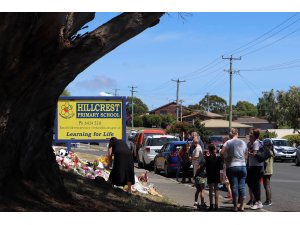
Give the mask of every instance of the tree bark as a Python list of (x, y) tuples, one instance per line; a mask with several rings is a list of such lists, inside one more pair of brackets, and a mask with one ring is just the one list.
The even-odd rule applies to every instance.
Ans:
[(63, 195), (65, 191), (63, 184), (51, 145), (53, 136), (53, 127), (57, 100), (67, 85), (76, 78), (76, 76), (94, 62), (120, 45), (158, 22), (163, 13), (123, 13), (104, 24), (93, 31), (84, 35), (78, 35), (77, 32), (88, 22), (94, 19), (94, 13), (0, 13), (0, 128), (0, 194), (11, 194), (16, 191), (22, 182), (31, 182), (41, 188), (45, 188), (51, 193)]

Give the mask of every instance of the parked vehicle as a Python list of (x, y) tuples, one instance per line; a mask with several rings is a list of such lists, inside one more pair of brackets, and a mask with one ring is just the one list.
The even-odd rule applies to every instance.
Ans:
[(272, 138), (268, 138), (263, 140), (263, 142), (264, 144), (267, 139), (271, 139), (272, 142), (274, 146), (274, 152), (275, 154), (274, 161), (279, 160), (281, 161), (286, 160), (294, 160), (296, 156), (296, 148), (289, 145), (289, 143), (287, 139), (280, 139)]
[(295, 163), (297, 166), (300, 166), (300, 144), (297, 148), (296, 152)]
[(134, 157), (137, 158), (138, 158), (138, 152), (141, 146), (145, 144), (145, 141), (148, 136), (159, 135), (165, 135), (165, 131), (161, 129), (143, 129), (145, 130), (140, 130), (135, 136), (133, 143), (134, 143)]
[(138, 152), (138, 166), (141, 167), (143, 166), (145, 168), (149, 166), (153, 165), (153, 161), (155, 156), (156, 156), (158, 151), (161, 149), (164, 144), (170, 141), (179, 141), (179, 138), (171, 135), (155, 135), (151, 136), (148, 136), (145, 141), (145, 145), (142, 145)]
[(214, 144), (217, 148), (217, 150), (219, 150), (223, 144), (223, 137), (221, 136), (209, 136), (208, 139), (208, 143), (210, 144)]
[[(176, 172), (177, 168), (177, 155), (180, 150), (187, 142), (185, 141), (172, 141), (163, 145), (163, 146), (158, 152), (154, 159), (154, 171), (155, 173), (159, 173), (160, 171), (164, 171), (166, 177), (169, 177), (171, 174)], [(192, 171), (192, 166), (191, 169)]]

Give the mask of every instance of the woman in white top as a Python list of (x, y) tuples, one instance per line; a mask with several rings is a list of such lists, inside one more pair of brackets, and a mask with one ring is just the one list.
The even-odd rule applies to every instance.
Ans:
[[(247, 173), (246, 167), (247, 153), (247, 147), (246, 143), (238, 138), (238, 133), (236, 128), (232, 128), (230, 134), (233, 138), (231, 140), (227, 141), (224, 147), (223, 155), (226, 166), (226, 173), (228, 177), (232, 191), (233, 203), (234, 207), (234, 211), (244, 211), (244, 201), (246, 197), (246, 189), (245, 184)], [(238, 209), (237, 205), (238, 199), (239, 198), (240, 205)]]
[(196, 172), (199, 166), (199, 162), (202, 157), (203, 159), (203, 151), (200, 145), (197, 137), (196, 136), (193, 140), (193, 143), (195, 147), (192, 154), (192, 158), (193, 172), (193, 176), (195, 177)]

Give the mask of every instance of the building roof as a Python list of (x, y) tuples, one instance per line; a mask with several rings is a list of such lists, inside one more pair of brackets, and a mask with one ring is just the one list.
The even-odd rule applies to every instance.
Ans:
[(168, 103), (164, 105), (150, 111), (148, 112), (153, 112), (165, 107), (169, 106), (170, 105), (176, 105), (176, 102), (171, 102), (169, 103)]
[(243, 123), (269, 123), (268, 120), (263, 119), (255, 117), (240, 117), (236, 120), (234, 120), (234, 122)]
[[(150, 113), (153, 112), (157, 111), (170, 105), (175, 105), (176, 107), (176, 102), (173, 101), (173, 102), (168, 103), (155, 109), (149, 111)], [(187, 107), (183, 106), (181, 107), (184, 109), (189, 109)]]
[(194, 112), (188, 115), (182, 117), (182, 118), (186, 118), (193, 117), (198, 115), (201, 116), (199, 115), (205, 116), (211, 118), (223, 118), (223, 116), (219, 114), (214, 113), (205, 111), (196, 111), (198, 112)]
[[(220, 119), (209, 119), (211, 120), (206, 120), (201, 122), (201, 123), (206, 125), (204, 126), (207, 128), (228, 128), (229, 126), (229, 121)], [(253, 127), (245, 124), (244, 124), (236, 122), (232, 122), (231, 125), (232, 127), (237, 128), (250, 128)]]

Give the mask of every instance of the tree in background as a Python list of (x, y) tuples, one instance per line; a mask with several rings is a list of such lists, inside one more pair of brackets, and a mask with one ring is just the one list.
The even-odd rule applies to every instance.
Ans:
[(220, 114), (224, 114), (227, 106), (227, 101), (222, 98), (216, 95), (209, 95), (200, 100), (199, 105), (200, 109), (207, 111), (208, 107), (209, 107), (209, 111), (215, 113)]
[(277, 98), (278, 103), (280, 107), (280, 113), (284, 115), (284, 119), (286, 124), (290, 127), (294, 129), (296, 129), (300, 128), (300, 87), (297, 87), (293, 86), (286, 92), (279, 92)]
[(82, 34), (78, 33), (86, 24), (94, 19), (95, 13), (70, 13), (60, 12), (58, 13), (0, 13), (0, 62), (1, 66), (0, 77), (0, 122), (0, 140), (1, 146), (0, 169), (0, 195), (9, 197), (22, 191), (31, 194), (36, 194), (36, 190), (42, 190), (50, 194), (60, 196), (63, 200), (67, 197), (66, 192), (52, 148), (53, 130), (55, 114), (58, 98), (67, 86), (71, 82), (83, 71), (93, 63), (123, 43), (158, 23), (160, 17), (165, 13), (121, 13), (92, 31)]
[(276, 132), (262, 131), (260, 133), (259, 139), (262, 140), (266, 138), (276, 138), (277, 136)]
[(298, 129), (300, 126), (300, 87), (293, 86), (286, 92), (282, 91), (278, 91), (275, 93), (273, 89), (268, 92), (263, 92), (263, 97), (259, 98), (259, 102), (257, 106), (258, 111), (258, 115), (265, 118), (270, 122), (274, 122), (277, 128), (289, 128)]
[[(143, 115), (147, 113), (148, 113), (149, 110), (147, 106), (140, 98), (134, 97), (133, 98), (133, 108), (134, 116)], [(126, 97), (126, 112), (127, 116), (131, 116), (132, 110), (132, 97)]]
[(256, 106), (251, 103), (247, 101), (238, 101), (234, 108), (233, 113), (236, 116), (234, 117), (249, 116), (253, 117), (257, 116), (258, 111)]
[(260, 117), (267, 119), (269, 122), (274, 123), (275, 127), (277, 128), (280, 123), (280, 119), (279, 121), (280, 115), (279, 116), (280, 109), (279, 104), (278, 104), (276, 95), (273, 89), (271, 91), (267, 92), (268, 91), (263, 92), (263, 96), (259, 98), (259, 101), (257, 105), (258, 115)]
[(185, 139), (187, 138), (189, 133), (193, 130), (193, 125), (189, 123), (185, 122), (176, 122), (167, 128), (166, 131), (169, 134), (178, 134), (181, 138), (182, 139), (184, 135)]
[(176, 122), (176, 118), (174, 116), (170, 114), (165, 114), (167, 115), (161, 115), (161, 120), (162, 118), (161, 124), (161, 128), (165, 129), (170, 125)]
[(203, 140), (201, 141), (208, 142), (208, 135), (209, 137), (212, 133), (208, 130), (207, 129), (204, 124), (202, 124), (200, 120), (196, 120), (194, 124), (195, 131), (194, 129), (194, 131), (198, 132), (198, 135), (199, 133), (201, 139)]
[(150, 114), (152, 115), (144, 115), (142, 118), (143, 122), (143, 126), (148, 128), (155, 127), (160, 128), (161, 126), (162, 119), (160, 115)]

